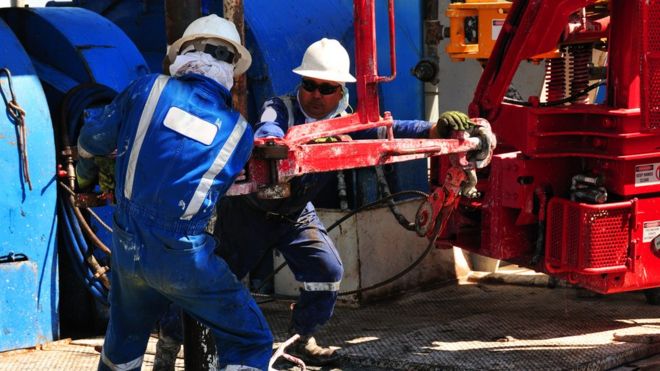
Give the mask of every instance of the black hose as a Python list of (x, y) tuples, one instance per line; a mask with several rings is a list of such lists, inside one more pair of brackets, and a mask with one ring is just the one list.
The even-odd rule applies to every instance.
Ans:
[[(562, 99), (554, 101), (544, 102), (539, 103), (538, 107), (548, 107), (557, 106), (572, 102), (581, 96), (585, 95), (590, 91), (602, 85), (606, 85), (606, 81), (599, 81), (588, 86), (582, 90)], [(521, 101), (508, 98), (504, 98), (503, 102), (517, 105), (531, 107), (532, 103), (525, 101)]]
[[(106, 273), (108, 268), (100, 265), (94, 255), (94, 246), (87, 246), (86, 237), (94, 245), (106, 254), (110, 254), (110, 250), (96, 235), (79, 209), (75, 204), (75, 194), (72, 190), (75, 186), (75, 173), (73, 153), (71, 144), (78, 136), (82, 116), (85, 109), (95, 105), (107, 104), (117, 93), (104, 85), (97, 84), (82, 84), (68, 91), (63, 100), (61, 111), (61, 119), (59, 123), (58, 142), (59, 152), (64, 158), (67, 174), (67, 180), (58, 182), (66, 193), (60, 192), (60, 200), (58, 204), (63, 220), (64, 235), (68, 244), (67, 251), (73, 260), (74, 269), (84, 281), (85, 285), (95, 298), (106, 304), (110, 283)], [(98, 217), (92, 210), (88, 210), (92, 216)], [(106, 223), (100, 223), (106, 228)]]
[[(387, 204), (391, 212), (399, 224), (405, 229), (411, 231), (416, 231), (415, 223), (408, 221), (406, 217), (401, 213), (396, 204), (394, 199), (390, 198), (387, 202)], [(385, 197), (391, 194), (390, 188), (383, 170), (383, 166), (375, 166), (375, 170), (377, 177), (377, 181), (381, 192)]]
[[(339, 296), (351, 295), (378, 288), (388, 284), (402, 277), (416, 267), (428, 254), (433, 249), (439, 233), (434, 232), (434, 236), (430, 241), (427, 247), (417, 259), (406, 268), (392, 277), (368, 287), (363, 288), (346, 292), (339, 292)], [(387, 202), (397, 197), (404, 195), (415, 195), (421, 198), (426, 198), (430, 195), (421, 191), (409, 190), (411, 191), (403, 191), (391, 194), (373, 202), (364, 205), (348, 213), (336, 221), (326, 229), (328, 232), (335, 228), (346, 220), (358, 213)], [(274, 299), (295, 299), (295, 296), (264, 294), (257, 294), (264, 287), (266, 283), (273, 279), (277, 273), (283, 269), (288, 263), (284, 262), (265, 278), (259, 287), (255, 289), (252, 295), (258, 297), (265, 297), (269, 300), (259, 302), (260, 304), (271, 301)]]

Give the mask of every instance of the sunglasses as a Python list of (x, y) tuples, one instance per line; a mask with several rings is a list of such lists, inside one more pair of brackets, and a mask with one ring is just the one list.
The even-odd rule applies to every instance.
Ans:
[(307, 80), (303, 79), (301, 85), (304, 90), (311, 93), (318, 89), (319, 93), (323, 95), (330, 95), (336, 92), (342, 85), (333, 85), (325, 83), (318, 84), (311, 80)]
[(201, 50), (202, 44), (196, 43), (194, 45), (194, 49), (186, 51), (186, 53), (193, 51), (201, 51), (212, 56), (216, 59), (225, 62), (229, 63), (233, 63), (235, 56), (234, 52), (227, 47), (223, 45), (218, 45), (216, 46), (208, 44), (203, 44), (203, 48)]

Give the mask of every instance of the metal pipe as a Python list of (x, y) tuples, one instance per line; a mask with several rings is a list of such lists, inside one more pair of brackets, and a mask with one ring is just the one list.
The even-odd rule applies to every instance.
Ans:
[(396, 32), (395, 30), (394, 7), (394, 0), (388, 0), (388, 13), (389, 35), (390, 57), (390, 62), (391, 74), (388, 76), (379, 76), (377, 79), (378, 82), (389, 82), (393, 81), (396, 76), (396, 41), (395, 36)]
[(640, 75), (639, 71), (640, 51), (639, 43), (637, 39), (640, 30), (639, 17), (639, 7), (628, 0), (611, 0), (610, 5), (611, 20), (610, 25), (608, 79), (608, 104), (614, 108), (640, 108)]
[(165, 20), (167, 40), (168, 46), (181, 37), (187, 26), (194, 20), (201, 16), (201, 0), (165, 0)]
[[(235, 25), (241, 38), (243, 45), (245, 45), (244, 22), (244, 7), (243, 0), (223, 0), (223, 13), (225, 18), (233, 22)], [(247, 117), (247, 79), (245, 74), (235, 78), (234, 86), (232, 90), (233, 107), (245, 117)]]
[(375, 20), (375, 13), (374, 0), (354, 0), (354, 7), (355, 52), (357, 96), (358, 94), (357, 111), (361, 123), (374, 122), (379, 121), (379, 103), (377, 85), (375, 82), (377, 78), (377, 70)]

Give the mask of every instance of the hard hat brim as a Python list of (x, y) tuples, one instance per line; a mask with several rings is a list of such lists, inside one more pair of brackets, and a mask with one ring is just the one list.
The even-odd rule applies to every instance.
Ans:
[(238, 59), (234, 65), (234, 76), (237, 76), (245, 72), (250, 67), (252, 60), (251, 55), (245, 47), (238, 43), (227, 38), (219, 37), (217, 35), (207, 34), (197, 34), (183, 37), (174, 42), (168, 49), (167, 58), (171, 64), (173, 63), (181, 48), (187, 42), (200, 39), (211, 39), (224, 41), (232, 45), (238, 53)]
[(347, 83), (345, 82), (352, 83), (357, 81), (350, 73), (343, 73), (331, 71), (309, 70), (298, 67), (291, 71), (301, 76), (336, 82)]

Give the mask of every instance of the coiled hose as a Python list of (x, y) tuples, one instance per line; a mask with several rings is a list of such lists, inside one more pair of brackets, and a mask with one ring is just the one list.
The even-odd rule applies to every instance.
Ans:
[[(77, 140), (81, 125), (84, 110), (93, 106), (105, 105), (112, 100), (116, 94), (114, 90), (99, 84), (82, 84), (68, 92), (64, 98), (61, 108), (61, 119), (56, 129), (58, 150), (65, 170), (64, 176), (59, 179), (60, 191), (58, 199), (58, 211), (61, 221), (60, 226), (66, 252), (70, 259), (77, 275), (94, 298), (107, 305), (110, 283), (106, 273), (110, 268), (100, 265), (97, 258), (107, 257), (110, 253), (110, 249), (98, 238), (79, 207), (76, 206), (74, 189), (76, 176), (75, 172), (74, 155), (71, 144)], [(89, 210), (90, 215), (96, 217), (101, 225), (107, 227), (93, 211)]]

